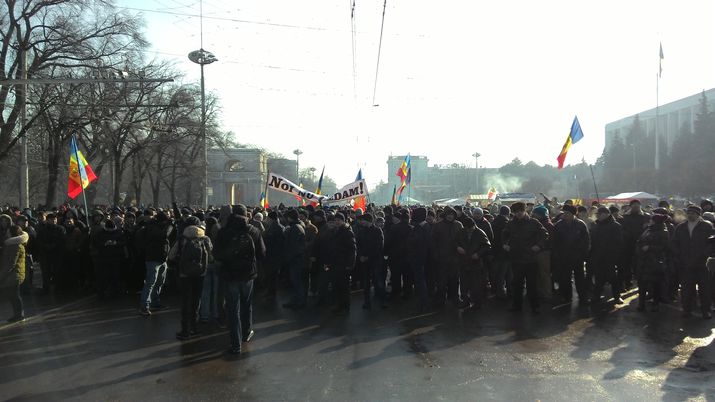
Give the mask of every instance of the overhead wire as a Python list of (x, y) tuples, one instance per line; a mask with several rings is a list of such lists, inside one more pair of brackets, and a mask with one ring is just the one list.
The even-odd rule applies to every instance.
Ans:
[(357, 101), (357, 64), (356, 53), (356, 25), (355, 10), (356, 0), (349, 0), (351, 4), (351, 24), (352, 46), (352, 58), (353, 80), (353, 96), (355, 101)]
[(382, 18), (380, 33), (380, 37), (379, 41), (376, 68), (374, 85), (373, 98), (373, 106), (379, 106), (375, 102), (376, 96), (376, 92), (378, 80), (379, 69), (382, 43), (384, 28), (385, 15), (386, 7), (387, 0), (384, 0)]

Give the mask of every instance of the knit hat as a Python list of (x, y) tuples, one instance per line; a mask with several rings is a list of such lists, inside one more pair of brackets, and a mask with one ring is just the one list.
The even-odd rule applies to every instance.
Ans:
[(247, 210), (245, 206), (246, 205), (240, 204), (236, 205), (235, 204), (232, 208), (232, 213), (236, 215), (246, 217), (247, 215)]
[(335, 215), (335, 219), (344, 221), (346, 220), (345, 215), (341, 212), (337, 212)]
[(412, 215), (412, 218), (414, 222), (421, 222), (426, 220), (427, 215), (427, 211), (424, 207), (420, 207), (415, 209)]
[(549, 211), (548, 213), (548, 209), (545, 206), (541, 205), (539, 205), (533, 209), (533, 213), (542, 217), (548, 217)]
[(451, 215), (449, 214), (456, 216), (456, 212), (455, 209), (450, 206), (446, 206), (443, 212), (444, 216)]
[(200, 221), (198, 217), (194, 216), (188, 216), (185, 221), (187, 225), (194, 226), (199, 226), (201, 222)]
[(293, 209), (289, 209), (285, 214), (285, 217), (294, 221), (298, 221), (299, 220), (299, 216), (297, 210)]
[(568, 212), (574, 215), (578, 214), (577, 213), (577, 208), (572, 205), (563, 205), (562, 207), (562, 211), (564, 212)]
[(525, 203), (521, 202), (517, 202), (511, 205), (511, 211), (515, 213), (520, 212), (522, 212), (526, 210), (526, 206)]
[(600, 206), (599, 208), (598, 206), (597, 213), (599, 214), (603, 213), (607, 214), (611, 214), (611, 212), (608, 208), (604, 206)]
[(499, 211), (499, 215), (503, 215), (507, 216), (510, 215), (511, 211), (511, 210), (509, 206), (504, 205), (500, 207)]
[(482, 208), (478, 207), (477, 207), (471, 212), (479, 216), (484, 216), (484, 210)]

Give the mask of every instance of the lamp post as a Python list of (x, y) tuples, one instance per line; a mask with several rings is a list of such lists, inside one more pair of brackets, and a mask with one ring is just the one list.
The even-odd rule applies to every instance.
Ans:
[(188, 57), (190, 61), (200, 65), (201, 77), (200, 86), (201, 84), (201, 135), (203, 146), (203, 168), (204, 172), (202, 182), (202, 203), (204, 208), (208, 208), (208, 152), (207, 147), (206, 124), (205, 88), (204, 77), (204, 65), (210, 64), (218, 60), (216, 58), (212, 53), (201, 48), (201, 49), (189, 53)]
[(479, 194), (479, 174), (478, 169), (479, 167), (478, 162), (478, 158), (482, 155), (477, 152), (476, 152), (471, 156), (475, 157), (475, 192)]
[(292, 152), (296, 155), (296, 178), (299, 179), (299, 157), (304, 153), (299, 149), (297, 149)]

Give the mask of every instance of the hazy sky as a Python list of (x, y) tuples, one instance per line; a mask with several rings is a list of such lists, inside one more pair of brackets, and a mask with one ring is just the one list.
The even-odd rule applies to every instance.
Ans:
[[(567, 162), (595, 161), (604, 148), (604, 124), (655, 106), (659, 44), (662, 40), (665, 58), (660, 86), (661, 105), (715, 86), (715, 1), (669, 1), (641, 0), (615, 1), (460, 1), (388, 0), (375, 108), (372, 100), (383, 0), (356, 0), (356, 88), (354, 92), (350, 0), (270, 0), (232, 1), (204, 0), (203, 46), (220, 60), (206, 68), (206, 88), (219, 94), (223, 104), (223, 127), (234, 132), (238, 142), (256, 144), (292, 157), (293, 149), (302, 149), (301, 166), (323, 167), (340, 185), (351, 181), (361, 166), (371, 187), (388, 176), (385, 163), (389, 154), (427, 155), (432, 163), (474, 163), (473, 152), (481, 153), (480, 166), (499, 167), (516, 157), (554, 165), (575, 114), (579, 117), (585, 138), (571, 149)], [(152, 49), (146, 56), (175, 59), (190, 81), (198, 80), (200, 68), (186, 59), (186, 54), (200, 46), (199, 0), (117, 0), (117, 6), (134, 8), (144, 16)]]

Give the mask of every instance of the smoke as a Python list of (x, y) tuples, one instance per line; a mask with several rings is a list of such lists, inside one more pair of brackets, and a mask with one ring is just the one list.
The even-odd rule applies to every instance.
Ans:
[(495, 188), (498, 192), (502, 193), (507, 192), (517, 192), (522, 191), (523, 179), (513, 176), (505, 174), (487, 174), (483, 177), (485, 188)]

